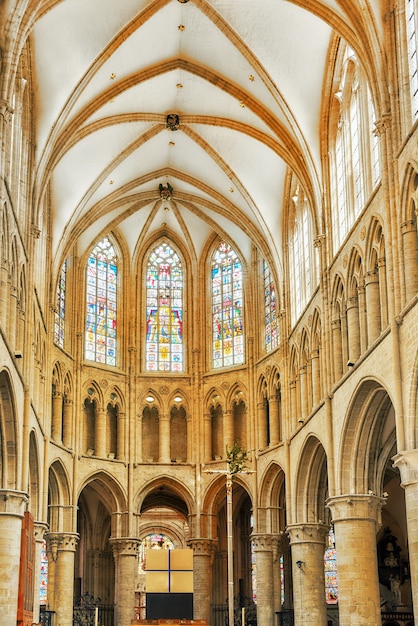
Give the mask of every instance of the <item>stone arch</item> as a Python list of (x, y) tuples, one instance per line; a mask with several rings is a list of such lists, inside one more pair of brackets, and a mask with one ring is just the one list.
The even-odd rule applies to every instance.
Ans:
[(40, 485), (41, 485), (40, 462), (39, 446), (36, 432), (32, 430), (29, 436), (29, 466), (28, 485), (27, 490), (29, 498), (29, 509), (36, 520), (42, 519)]
[(281, 466), (276, 462), (271, 462), (265, 471), (261, 479), (259, 491), (260, 495), (256, 532), (263, 533), (278, 534), (284, 531), (286, 526), (286, 499), (285, 474)]
[(17, 435), (16, 431), (17, 423), (16, 401), (11, 379), (7, 370), (3, 369), (0, 373), (0, 436), (1, 488), (6, 489), (17, 489), (18, 472)]
[(127, 497), (125, 492), (121, 485), (110, 472), (101, 469), (101, 471), (90, 474), (78, 488), (78, 499), (89, 496), (89, 500), (94, 501), (101, 502), (108, 513), (111, 517), (111, 537), (123, 537), (127, 536), (128, 525), (127, 514)]
[(402, 188), (401, 201), (401, 205), (402, 215), (400, 227), (402, 238), (402, 244), (400, 252), (402, 267), (405, 268), (401, 275), (401, 283), (403, 288), (404, 300), (404, 304), (414, 297), (418, 288), (418, 244), (417, 221), (418, 199), (418, 170), (413, 164), (409, 164), (405, 172)]
[(49, 469), (48, 486), (48, 523), (50, 532), (73, 532), (74, 529), (73, 510), (71, 498), (71, 490), (69, 477), (66, 469), (61, 461), (57, 458), (51, 465)]
[(304, 443), (299, 455), (299, 461), (296, 475), (295, 488), (292, 494), (294, 505), (295, 516), (294, 523), (324, 523), (327, 515), (325, 507), (325, 503), (328, 493), (328, 475), (327, 458), (325, 450), (320, 440), (315, 435), (309, 435)]
[(382, 466), (382, 455), (386, 451), (385, 443), (387, 439), (395, 429), (395, 417), (391, 399), (387, 391), (381, 383), (373, 378), (361, 382), (355, 392), (346, 414), (342, 435), (339, 454), (340, 464), (337, 474), (337, 491), (343, 494), (366, 494), (370, 492), (378, 495), (382, 494), (381, 473), (378, 468)]

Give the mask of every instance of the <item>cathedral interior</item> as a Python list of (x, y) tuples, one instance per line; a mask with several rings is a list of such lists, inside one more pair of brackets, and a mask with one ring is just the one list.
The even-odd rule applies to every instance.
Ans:
[(147, 590), (147, 558), (192, 552), (192, 621), (222, 626), (330, 626), (411, 626), (418, 621), (418, 6), (415, 0), (3, 0), (0, 4), (0, 607), (4, 626), (73, 626), (82, 612), (94, 611), (94, 626), (122, 626), (149, 621), (151, 597)]

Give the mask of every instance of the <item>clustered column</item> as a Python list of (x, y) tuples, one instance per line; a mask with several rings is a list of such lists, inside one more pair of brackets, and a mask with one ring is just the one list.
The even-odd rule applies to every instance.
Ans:
[(411, 584), (415, 623), (418, 623), (418, 450), (410, 450), (397, 454), (394, 458), (394, 466), (399, 468), (401, 476), (401, 485), (405, 492), (405, 498), (408, 534), (408, 542)]
[(275, 538), (270, 534), (252, 534), (251, 539), (253, 544), (256, 562), (257, 579), (259, 583), (257, 586), (257, 626), (273, 626), (275, 621), (274, 618), (274, 582), (273, 559), (273, 547)]
[(212, 567), (215, 547), (217, 542), (210, 539), (189, 539), (188, 544), (193, 550), (193, 573), (194, 593), (195, 619), (205, 619), (209, 625), (211, 614), (212, 578)]
[(339, 610), (339, 626), (377, 626), (381, 624), (376, 535), (380, 525), (381, 509), (384, 500), (371, 494), (356, 494), (330, 497), (327, 501), (327, 505), (331, 511), (334, 525), (337, 554)]
[(2, 599), (2, 622), (5, 624), (12, 624), (16, 622), (16, 618), (18, 598), (20, 554), (20, 540), (21, 536), (22, 520), (24, 513), (24, 508), (28, 499), (26, 493), (15, 491), (1, 489), (0, 494), (0, 595)]
[(115, 561), (115, 589), (117, 589), (115, 611), (115, 624), (122, 625), (129, 625), (134, 618), (135, 594), (135, 585), (132, 584), (136, 577), (138, 562), (138, 555), (140, 540), (133, 538), (116, 538), (110, 540)]
[(324, 557), (325, 547), (325, 537), (329, 530), (328, 526), (320, 523), (290, 524), (286, 530), (289, 536), (291, 548), (292, 560), (293, 596), (295, 620), (295, 624), (304, 624), (304, 626), (327, 626), (325, 591)]
[(58, 626), (72, 626), (73, 622), (74, 564), (75, 553), (78, 540), (78, 535), (74, 533), (48, 533), (46, 539), (47, 543), (48, 565), (48, 600), (51, 609), (55, 611), (55, 624)]

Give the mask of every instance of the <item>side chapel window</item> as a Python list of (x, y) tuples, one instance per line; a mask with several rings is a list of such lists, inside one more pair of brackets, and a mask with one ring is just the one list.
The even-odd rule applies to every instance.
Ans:
[(66, 288), (66, 275), (67, 265), (65, 260), (62, 266), (59, 280), (57, 285), (56, 296), (56, 306), (54, 316), (54, 341), (60, 348), (64, 348), (65, 332), (65, 310)]
[(116, 366), (116, 334), (117, 308), (117, 275), (118, 269), (116, 253), (112, 244), (106, 236), (93, 249), (88, 260), (87, 267), (86, 303), (87, 307), (85, 341), (85, 359), (112, 366)]
[(243, 309), (243, 279), (242, 264), (232, 247), (227, 242), (221, 242), (212, 257), (212, 337), (213, 367), (217, 368), (237, 365), (241, 365), (244, 361)]
[(151, 371), (182, 372), (184, 367), (183, 340), (183, 297), (184, 289), (182, 264), (178, 255), (169, 244), (164, 242), (158, 245), (151, 253), (148, 259), (146, 279), (146, 370)]

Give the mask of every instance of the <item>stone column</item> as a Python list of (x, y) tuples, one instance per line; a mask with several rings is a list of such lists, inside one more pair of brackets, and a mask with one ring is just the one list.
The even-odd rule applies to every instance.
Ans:
[(54, 441), (58, 442), (62, 442), (62, 426), (63, 404), (63, 394), (58, 391), (54, 391), (52, 399), (52, 415), (51, 436)]
[(341, 319), (336, 319), (331, 322), (332, 336), (332, 349), (333, 355), (334, 377), (334, 383), (341, 379), (343, 373), (342, 352)]
[(126, 419), (126, 413), (118, 410), (117, 417), (117, 443), (116, 458), (120, 460), (125, 460), (125, 441)]
[(349, 360), (354, 363), (357, 361), (360, 355), (360, 326), (358, 302), (357, 296), (347, 299), (347, 323), (348, 329), (349, 351)]
[(418, 449), (401, 452), (393, 457), (395, 467), (398, 467), (401, 475), (401, 485), (405, 492), (405, 498), (408, 538), (408, 544), (411, 581), (411, 586), (415, 624), (418, 623)]
[(204, 461), (211, 461), (214, 454), (214, 450), (212, 448), (212, 417), (210, 412), (206, 412), (204, 415), (204, 436), (203, 447)]
[(16, 619), (18, 598), (20, 555), (22, 522), (25, 506), (28, 501), (27, 494), (22, 492), (3, 489), (0, 492), (0, 597), (1, 619), (4, 624), (11, 625), (16, 623)]
[(300, 389), (300, 402), (301, 410), (300, 417), (304, 420), (309, 413), (309, 407), (308, 396), (309, 394), (307, 384), (307, 365), (301, 366), (299, 371)]
[(189, 539), (188, 544), (193, 550), (193, 572), (194, 594), (194, 619), (205, 619), (210, 625), (211, 617), (212, 581), (212, 568), (215, 549), (217, 542), (210, 539)]
[(73, 408), (74, 404), (71, 399), (64, 398), (63, 409), (63, 426), (62, 439), (64, 446), (68, 448), (72, 447), (73, 418)]
[(407, 220), (401, 224), (401, 228), (404, 252), (403, 258), (405, 265), (405, 279), (406, 299), (408, 301), (415, 296), (418, 289), (418, 245), (417, 230), (415, 220)]
[(385, 500), (370, 494), (355, 494), (330, 497), (325, 504), (331, 510), (336, 540), (339, 608), (339, 626), (380, 626), (381, 622), (380, 607), (380, 598), (376, 541), (376, 534), (380, 526), (381, 514), (381, 507)]
[(274, 581), (273, 558), (273, 543), (274, 537), (270, 534), (252, 534), (251, 539), (253, 544), (256, 562), (257, 579), (258, 583), (257, 588), (257, 626), (274, 626), (275, 621), (274, 608)]
[(72, 626), (73, 622), (73, 604), (74, 582), (74, 560), (76, 548), (78, 540), (78, 535), (74, 533), (54, 533), (47, 533), (48, 573), (48, 602), (51, 609), (56, 612), (54, 626)]
[(3, 329), (7, 328), (6, 327), (7, 318), (8, 284), (9, 264), (6, 258), (1, 258), (0, 275), (0, 323)]
[(170, 454), (170, 415), (160, 415), (159, 420), (159, 461), (163, 463), (169, 463), (171, 459)]
[(366, 273), (365, 281), (366, 289), (367, 322), (368, 347), (375, 341), (380, 334), (381, 329), (380, 310), (379, 276), (375, 269)]
[(314, 407), (319, 403), (321, 398), (320, 379), (320, 371), (319, 354), (319, 350), (317, 349), (311, 352), (311, 366), (312, 388), (312, 398)]
[(270, 435), (270, 445), (276, 445), (280, 440), (280, 406), (279, 397), (275, 396), (269, 399)]
[(290, 540), (292, 559), (293, 599), (294, 605), (295, 623), (307, 626), (327, 626), (327, 617), (325, 595), (325, 579), (324, 568), (325, 536), (328, 532), (328, 526), (320, 523), (293, 524), (286, 528)]
[(224, 412), (224, 445), (223, 449), (225, 450), (227, 446), (229, 450), (234, 444), (234, 423), (232, 410), (229, 409)]
[(135, 598), (135, 586), (138, 563), (138, 552), (140, 541), (135, 538), (111, 538), (110, 541), (112, 548), (115, 561), (115, 623), (119, 626), (129, 626), (134, 618)]
[(40, 602), (39, 598), (40, 592), (40, 581), (41, 559), (42, 546), (45, 538), (45, 534), (47, 531), (47, 524), (40, 522), (34, 522), (35, 547), (34, 570), (35, 573), (33, 582), (34, 588), (33, 611), (33, 621), (35, 624), (39, 624)]
[(292, 430), (294, 430), (296, 426), (299, 416), (298, 412), (297, 393), (297, 380), (291, 380), (289, 384), (290, 388), (290, 400), (291, 416), (291, 420)]
[(267, 410), (267, 406), (266, 401), (262, 401), (257, 404), (258, 421), (259, 445), (259, 449), (263, 450), (267, 447), (268, 441), (267, 426), (268, 428)]
[(104, 458), (106, 454), (106, 414), (104, 410), (100, 409), (96, 406), (96, 415), (95, 424), (96, 428), (95, 433), (95, 456), (99, 457)]

